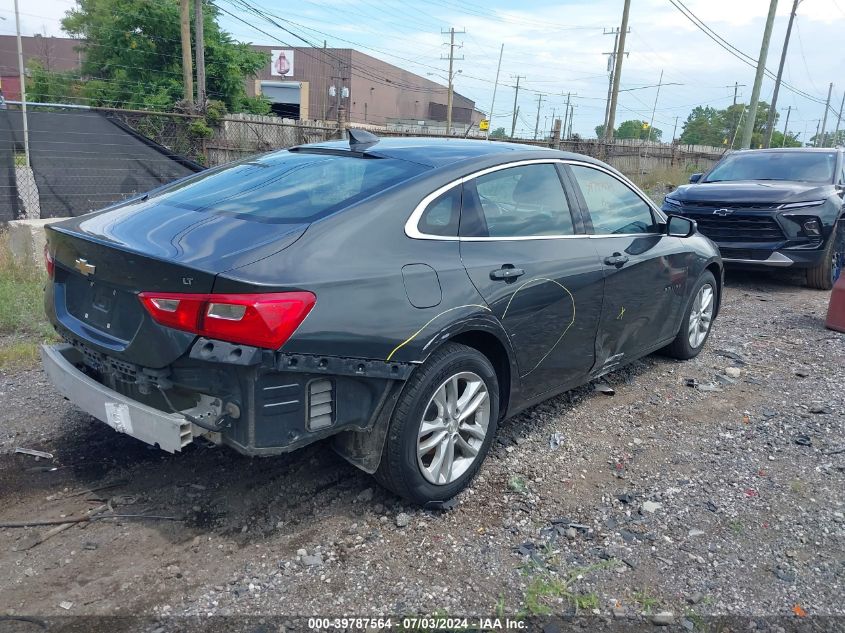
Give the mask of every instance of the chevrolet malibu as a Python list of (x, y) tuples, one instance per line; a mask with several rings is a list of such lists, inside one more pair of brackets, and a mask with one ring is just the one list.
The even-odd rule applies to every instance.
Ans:
[(59, 391), (82, 409), (119, 431), (170, 452), (180, 451), (199, 436), (252, 456), (281, 454), (327, 437), (343, 457), (413, 503), (436, 505), (454, 496), (471, 481), (488, 451), (499, 422), (521, 410), (657, 350), (683, 360), (696, 356), (708, 338), (722, 295), (722, 265), (717, 247), (687, 218), (665, 215), (621, 173), (590, 157), (521, 145), (467, 140), (383, 139), (352, 130), (349, 141), (300, 146), (209, 170), (106, 209), (48, 226), (46, 311), (64, 343), (42, 348), (43, 367)]

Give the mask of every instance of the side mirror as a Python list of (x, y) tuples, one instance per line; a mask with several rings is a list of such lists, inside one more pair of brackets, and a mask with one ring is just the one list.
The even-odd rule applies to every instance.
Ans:
[(698, 172), (690, 175), (689, 179), (689, 183), (694, 184), (694, 183), (698, 183), (700, 181), (704, 174), (700, 172)]
[(697, 225), (695, 221), (685, 217), (672, 215), (673, 216), (669, 216), (667, 227), (667, 235), (674, 237), (689, 237), (697, 232)]

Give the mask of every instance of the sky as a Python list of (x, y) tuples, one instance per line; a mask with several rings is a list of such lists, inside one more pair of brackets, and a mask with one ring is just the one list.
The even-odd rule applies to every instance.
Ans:
[[(474, 100), (481, 111), (492, 112), (492, 128), (512, 126), (516, 76), (520, 75), (518, 134), (533, 136), (539, 106), (539, 129), (550, 129), (553, 116), (562, 116), (568, 92), (575, 107), (573, 131), (585, 136), (595, 136), (594, 126), (603, 123), (608, 86), (606, 53), (612, 50), (614, 37), (605, 33), (621, 24), (623, 0), (560, 0), (556, 1), (468, 0), (299, 0), (293, 3), (250, 0), (253, 5), (278, 15), (292, 31), (312, 41), (332, 47), (350, 47), (445, 84), (449, 27), (465, 32), (456, 35), (455, 90)], [(703, 104), (723, 109), (732, 103), (736, 81), (740, 102), (748, 102), (756, 70), (725, 51), (698, 29), (668, 0), (631, 0), (629, 27), (616, 123), (629, 119), (649, 120), (655, 107), (654, 123), (669, 140), (677, 120), (678, 136), (692, 107)], [(782, 87), (778, 101), (782, 130), (788, 106), (793, 106), (788, 127), (804, 141), (815, 133), (817, 122), (823, 117), (829, 82), (835, 82), (826, 129), (833, 130), (845, 86), (845, 48), (839, 45), (845, 21), (845, 0), (802, 0), (799, 6), (784, 70), (784, 81), (812, 96), (813, 100)], [(757, 60), (770, 0), (683, 0), (684, 5), (730, 44)], [(229, 0), (215, 0), (220, 6), (241, 16), (266, 34), (223, 14), (221, 25), (239, 40), (268, 45), (303, 45), (299, 39), (232, 6)], [(74, 0), (26, 0), (21, 3), (21, 34), (62, 35), (59, 20), (74, 4)], [(766, 67), (776, 73), (792, 0), (779, 0)], [(13, 0), (0, 3), (0, 33), (14, 33)], [(770, 101), (774, 82), (766, 77), (762, 84), (761, 99)], [(505, 44), (495, 103), (493, 99), (499, 50)], [(664, 82), (657, 95), (661, 71)]]

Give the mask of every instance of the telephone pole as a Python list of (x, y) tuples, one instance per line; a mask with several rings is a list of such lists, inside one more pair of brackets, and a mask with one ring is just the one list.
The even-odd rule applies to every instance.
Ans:
[(842, 117), (843, 107), (845, 107), (845, 91), (843, 91), (843, 95), (839, 111), (837, 115), (837, 121), (833, 138), (834, 146), (837, 144), (838, 135), (840, 127)]
[(538, 102), (536, 119), (535, 123), (534, 140), (537, 140), (539, 129), (539, 124), (541, 108), (542, 104), (543, 97), (542, 93), (537, 95)]
[(674, 143), (675, 141), (675, 136), (676, 134), (678, 121), (679, 117), (675, 115), (675, 118), (672, 136), (671, 142)]
[[(447, 136), (451, 136), (452, 128), (453, 92), (454, 94), (453, 83), (454, 76), (453, 73), (453, 67), (455, 59), (454, 52), (456, 45), (454, 40), (456, 32), (453, 26), (447, 31), (442, 31), (442, 34), (449, 33), (450, 37), (448, 58), (449, 62), (448, 75), (447, 119)], [(465, 33), (465, 30), (457, 32), (460, 34)], [(462, 60), (465, 58), (462, 56), (457, 60)], [(459, 49), (462, 46), (458, 45)]]
[(622, 65), (625, 53), (625, 42), (628, 29), (628, 23), (630, 8), (630, 0), (624, 0), (624, 5), (622, 18), (615, 58), (614, 72), (611, 97), (606, 126), (605, 131), (605, 137), (607, 141), (612, 141), (614, 132), (615, 119), (621, 75)]
[(572, 138), (572, 130), (574, 115), (575, 110), (577, 106), (574, 103), (571, 108), (568, 127), (567, 132), (567, 138)]
[(762, 81), (765, 68), (771, 34), (778, 0), (770, 0), (770, 5), (765, 26), (752, 92), (749, 109), (741, 142), (740, 149), (750, 149), (751, 141), (755, 123)]
[(203, 0), (194, 0), (195, 46), (197, 93), (198, 110), (205, 112), (206, 100), (206, 79), (204, 49)]
[(783, 136), (782, 147), (785, 147), (788, 131), (788, 126), (792, 105), (788, 106), (788, 110), (786, 118), (784, 127)]
[(502, 43), (499, 57), (493, 94), (491, 104), (490, 113), (488, 119), (488, 128), (485, 133), (485, 139), (489, 139), (490, 128), (492, 127), (493, 114), (493, 110), (495, 103), (496, 95), (498, 84), (504, 47), (504, 43)]
[(653, 125), (654, 117), (661, 87), (662, 85), (663, 70), (661, 69), (659, 81), (657, 88), (656, 94), (650, 121), (649, 126), (646, 142), (650, 142), (651, 136), (651, 132)]
[(826, 103), (823, 117), (821, 127), (821, 134), (820, 147), (824, 147), (825, 138), (824, 138), (828, 113), (830, 106), (831, 95), (832, 95), (833, 84), (832, 81), (829, 85), (829, 89)]
[(727, 88), (734, 87), (733, 105), (736, 105), (738, 96), (738, 88), (741, 87), (746, 87), (746, 85), (744, 84), (740, 84), (737, 82), (732, 86), (728, 85)]
[(769, 112), (763, 143), (763, 147), (767, 148), (770, 146), (772, 134), (775, 126), (776, 106), (784, 68), (792, 28), (798, 6), (801, 0), (794, 0), (792, 10), (789, 18), (776, 79), (771, 102)]
[[(605, 29), (603, 35), (614, 35), (614, 44), (612, 52), (602, 53), (608, 56), (607, 73), (608, 71), (608, 88), (604, 120), (604, 125), (607, 126), (607, 119), (609, 111), (613, 84), (614, 69), (620, 29), (617, 27), (610, 29)], [(630, 27), (627, 31), (630, 32)]]
[(183, 79), (184, 99), (191, 110), (193, 110), (193, 73), (191, 51), (190, 12), (190, 0), (181, 0), (180, 7), (181, 43)]
[[(525, 76), (515, 75), (516, 83), (515, 87), (514, 106), (512, 123), (511, 138), (513, 138), (515, 133), (518, 112), (518, 108), (517, 101), (518, 103), (519, 83), (521, 78)], [(514, 78), (514, 76), (511, 77)]]

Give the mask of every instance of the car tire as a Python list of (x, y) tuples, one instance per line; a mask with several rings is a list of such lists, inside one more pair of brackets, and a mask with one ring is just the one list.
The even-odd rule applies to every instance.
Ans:
[(806, 285), (810, 288), (821, 290), (831, 290), (838, 276), (834, 271), (838, 268), (841, 271), (845, 254), (845, 224), (837, 222), (825, 248), (823, 255), (818, 265), (806, 270)]
[[(712, 330), (712, 323), (718, 299), (718, 288), (715, 277), (710, 271), (705, 271), (699, 278), (695, 285), (685, 310), (679, 331), (674, 341), (662, 350), (668, 356), (683, 360), (691, 359), (698, 355), (703, 348)], [(706, 330), (702, 332), (700, 328), (696, 331), (698, 335), (704, 334), (700, 338), (696, 336), (694, 341), (690, 323), (702, 323), (704, 315), (702, 314), (699, 302), (701, 300), (704, 289), (709, 287), (710, 294), (710, 310)]]
[[(497, 375), (489, 359), (476, 349), (456, 343), (447, 343), (432, 353), (425, 363), (415, 370), (404, 387), (392, 415), (379, 467), (375, 475), (379, 483), (412, 502), (427, 507), (438, 507), (461, 491), (476, 474), (488, 451), (496, 432), (499, 413), (499, 395)], [(478, 404), (463, 422), (457, 422), (461, 416), (448, 412), (454, 409), (451, 402), (457, 402), (466, 411), (477, 399)], [(448, 472), (444, 472), (451, 444), (452, 458)], [(459, 396), (465, 396), (470, 400), (462, 402)], [(487, 393), (486, 399), (481, 397), (482, 389)], [(472, 460), (468, 461), (472, 451), (476, 452)], [(440, 439), (443, 432), (449, 437)], [(431, 434), (423, 432), (432, 428)]]

